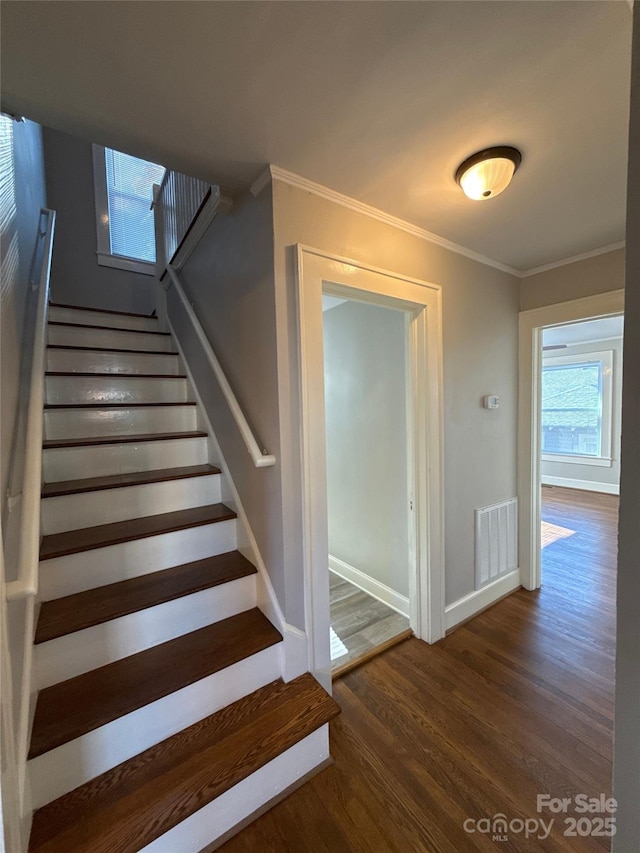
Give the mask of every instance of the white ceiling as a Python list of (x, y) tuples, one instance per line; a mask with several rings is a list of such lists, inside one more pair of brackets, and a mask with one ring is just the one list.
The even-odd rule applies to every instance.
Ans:
[(614, 317), (609, 317), (592, 320), (545, 329), (543, 333), (543, 346), (557, 346), (586, 343), (594, 341), (600, 341), (618, 338), (623, 336), (623, 328), (624, 320), (622, 315)]
[[(518, 269), (528, 269), (624, 240), (631, 13), (627, 0), (596, 2), (485, 2), (4, 2), (2, 10), (2, 88), (4, 109), (232, 188), (248, 187), (268, 161)], [(458, 163), (475, 151), (497, 143), (519, 146), (524, 160), (508, 192), (485, 202), (469, 201), (452, 180)]]

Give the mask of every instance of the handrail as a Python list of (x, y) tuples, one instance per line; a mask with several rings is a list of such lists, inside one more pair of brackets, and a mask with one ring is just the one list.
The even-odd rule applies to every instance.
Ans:
[[(38, 242), (43, 239), (42, 258), (39, 279), (31, 284), (34, 290), (39, 288), (37, 304), (30, 381), (26, 431), (25, 457), (19, 542), (19, 566), (17, 579), (6, 584), (6, 596), (9, 601), (36, 595), (38, 590), (38, 569), (40, 542), (40, 515), (39, 508), (41, 493), (44, 380), (44, 363), (47, 329), (47, 315), (49, 296), (51, 263), (56, 215), (55, 211), (43, 208), (40, 212), (40, 219), (34, 256), (37, 256)], [(47, 218), (45, 230), (40, 227), (43, 217)]]
[(213, 350), (206, 334), (190, 302), (187, 297), (174, 267), (168, 263), (167, 269), (173, 285), (188, 315), (219, 385), (223, 395), (235, 420), (251, 458), (256, 468), (270, 467), (275, 465), (276, 458), (265, 451), (261, 451), (257, 442), (218, 360)]

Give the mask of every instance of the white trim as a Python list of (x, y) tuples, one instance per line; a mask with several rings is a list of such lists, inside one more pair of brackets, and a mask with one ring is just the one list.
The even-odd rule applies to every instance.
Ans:
[(522, 274), (520, 270), (467, 248), (372, 206), (270, 163), (249, 189), (255, 197), (272, 180), (277, 180), (308, 192), (361, 214), (377, 220), (424, 240), (478, 262), (518, 277)]
[(541, 480), (542, 484), (546, 485), (608, 494), (619, 495), (619, 484), (604, 483), (585, 480), (558, 477), (554, 476), (542, 475)]
[(560, 267), (592, 258), (604, 254), (624, 248), (626, 244), (624, 240), (618, 242), (606, 245), (599, 248), (581, 253), (577, 255), (553, 262), (535, 267), (518, 273), (519, 277), (525, 278)]
[(402, 615), (408, 618), (410, 610), (409, 597), (403, 595), (351, 565), (334, 557), (329, 554), (329, 569), (335, 574)]
[(339, 192), (270, 163), (260, 174), (251, 186), (249, 191), (256, 198), (272, 180), (278, 180), (350, 209), (361, 214), (385, 223), (441, 247), (522, 279), (546, 271), (608, 253), (625, 247), (625, 241), (621, 241), (569, 257), (525, 270), (520, 269), (496, 260), (447, 239), (407, 221)]
[(155, 276), (155, 264), (99, 251), (96, 252), (98, 265), (109, 267), (151, 276)]
[(323, 291), (401, 310), (411, 313), (410, 337), (411, 369), (408, 390), (414, 401), (414, 416), (407, 430), (414, 437), (408, 449), (413, 455), (413, 486), (410, 532), (415, 560), (409, 570), (411, 625), (417, 637), (433, 643), (444, 635), (444, 549), (442, 437), (443, 433), (441, 291), (439, 286), (410, 278), (297, 244), (297, 288), (301, 398), (304, 569), (305, 575), (305, 622), (309, 639), (310, 670), (323, 685), (330, 686), (328, 547), (322, 298)]
[(539, 485), (541, 481), (541, 392), (542, 332), (544, 327), (574, 323), (605, 316), (624, 314), (624, 290), (618, 290), (521, 312), (519, 318), (519, 376), (518, 485), (520, 512), (519, 556), (522, 584), (526, 589), (537, 589), (541, 584), (541, 497)]
[(599, 457), (575, 455), (569, 455), (546, 453), (542, 453), (541, 458), (543, 462), (567, 464), (572, 464), (589, 465), (597, 467), (612, 467), (614, 460), (610, 457)]
[(178, 249), (173, 259), (166, 259), (171, 261), (171, 266), (176, 270), (181, 270), (188, 258), (192, 253), (212, 221), (218, 214), (227, 215), (233, 206), (233, 202), (231, 197), (221, 193), (220, 188), (211, 184), (209, 197), (203, 207), (192, 221), (186, 234), (182, 238)]
[(490, 606), (501, 598), (517, 589), (521, 586), (520, 569), (515, 569), (481, 588), (472, 592), (445, 607), (445, 625), (447, 631)]

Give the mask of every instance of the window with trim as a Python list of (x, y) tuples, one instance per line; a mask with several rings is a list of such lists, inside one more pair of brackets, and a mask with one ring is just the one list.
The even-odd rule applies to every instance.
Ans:
[(154, 184), (161, 184), (165, 171), (164, 167), (118, 151), (94, 145), (93, 150), (94, 179), (98, 249), (97, 254), (99, 264), (153, 275), (156, 255), (153, 212), (151, 208)]
[(612, 373), (613, 351), (604, 351), (577, 355), (546, 357), (543, 362), (542, 375), (542, 459), (588, 464), (611, 465)]

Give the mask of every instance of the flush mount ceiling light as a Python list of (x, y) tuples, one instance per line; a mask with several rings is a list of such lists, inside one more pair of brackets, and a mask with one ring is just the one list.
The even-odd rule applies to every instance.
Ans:
[(478, 152), (467, 159), (458, 167), (455, 177), (456, 181), (468, 197), (474, 200), (484, 200), (492, 198), (505, 190), (509, 184), (522, 159), (521, 154), (517, 149), (507, 146), (488, 148)]

